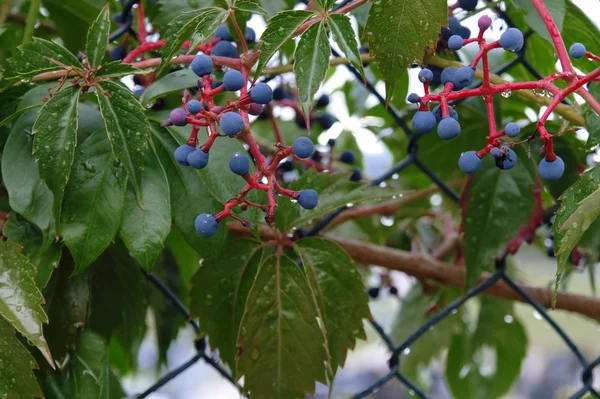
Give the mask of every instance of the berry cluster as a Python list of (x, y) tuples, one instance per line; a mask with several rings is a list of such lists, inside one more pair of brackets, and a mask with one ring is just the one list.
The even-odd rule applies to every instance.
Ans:
[[(517, 156), (511, 147), (518, 143), (500, 141), (502, 137), (516, 138), (520, 132), (520, 126), (515, 123), (508, 123), (501, 132), (497, 132), (494, 120), (492, 101), (494, 95), (515, 90), (533, 89), (547, 91), (554, 99), (538, 122), (531, 139), (539, 132), (544, 144), (542, 150), (545, 154), (538, 167), (539, 176), (546, 180), (557, 180), (563, 175), (565, 167), (563, 160), (554, 153), (552, 143), (553, 136), (545, 130), (545, 123), (550, 114), (565, 97), (580, 88), (584, 84), (597, 78), (600, 69), (585, 76), (579, 76), (570, 71), (559, 72), (535, 82), (508, 83), (495, 85), (490, 82), (490, 72), (488, 62), (488, 51), (501, 48), (511, 52), (519, 52), (524, 44), (524, 37), (521, 31), (515, 28), (509, 28), (504, 31), (499, 40), (489, 43), (484, 40), (483, 34), (492, 24), (491, 18), (483, 15), (478, 21), (479, 33), (476, 38), (469, 38), (470, 32), (465, 32), (456, 18), (449, 17), (449, 28), (442, 28), (441, 36), (447, 38), (448, 48), (455, 51), (470, 43), (477, 43), (480, 49), (470, 64), (461, 68), (449, 67), (442, 69), (423, 68), (418, 74), (419, 80), (423, 83), (425, 95), (421, 97), (412, 92), (408, 97), (408, 101), (415, 104), (419, 107), (412, 120), (413, 129), (419, 134), (427, 134), (437, 128), (438, 136), (445, 140), (451, 140), (457, 137), (461, 132), (458, 114), (449, 104), (450, 101), (473, 96), (483, 96), (487, 107), (490, 131), (487, 137), (488, 146), (478, 151), (469, 151), (462, 154), (458, 161), (459, 169), (468, 174), (475, 173), (481, 166), (483, 157), (489, 154), (494, 158), (496, 166), (501, 169), (511, 169), (516, 165)], [(585, 56), (598, 61), (598, 57), (588, 52), (581, 43), (572, 44), (569, 52), (572, 58), (580, 58)], [(480, 87), (472, 89), (465, 89), (473, 83), (477, 64), (480, 60), (483, 65), (483, 81)], [(569, 86), (562, 90), (552, 84), (560, 78), (568, 82)], [(439, 94), (430, 93), (430, 86), (442, 83), (444, 87)], [(460, 1), (460, 6), (466, 9), (477, 2)], [(430, 111), (430, 102), (440, 103)]]
[[(237, 196), (225, 203), (223, 211), (216, 214), (201, 214), (196, 218), (195, 227), (200, 235), (210, 237), (216, 233), (220, 221), (228, 217), (238, 220), (245, 226), (250, 227), (248, 222), (232, 214), (232, 210), (239, 205), (243, 211), (249, 207), (256, 207), (267, 213), (265, 219), (269, 225), (273, 225), (276, 206), (275, 195), (284, 195), (296, 200), (300, 206), (306, 209), (314, 209), (318, 203), (318, 196), (316, 190), (306, 189), (296, 192), (281, 187), (275, 177), (275, 172), (280, 163), (290, 157), (300, 160), (310, 159), (315, 151), (314, 143), (307, 137), (298, 137), (291, 146), (286, 146), (279, 142), (275, 153), (267, 160), (262, 154), (249, 129), (249, 115), (261, 115), (264, 111), (264, 106), (272, 102), (275, 93), (267, 83), (256, 83), (248, 89), (250, 68), (244, 63), (240, 63), (239, 70), (231, 67), (224, 73), (222, 82), (215, 82), (211, 74), (215, 68), (211, 56), (230, 58), (238, 58), (238, 51), (232, 42), (232, 38), (226, 26), (221, 26), (215, 33), (215, 41), (203, 50), (207, 53), (195, 56), (189, 67), (199, 77), (197, 98), (192, 98), (187, 90), (184, 96), (184, 108), (173, 109), (163, 126), (192, 126), (192, 131), (186, 143), (175, 150), (174, 157), (179, 164), (199, 169), (205, 168), (209, 162), (210, 149), (217, 138), (225, 136), (239, 139), (245, 143), (256, 166), (256, 172), (250, 173), (251, 159), (245, 154), (235, 152), (228, 163), (230, 171), (246, 180), (247, 184)], [(224, 106), (215, 105), (213, 96), (225, 92), (240, 92), (238, 101), (230, 101)], [(247, 195), (253, 188), (266, 192), (268, 197), (268, 205), (256, 204), (247, 200)], [(206, 127), (208, 135), (206, 141), (198, 146), (198, 133), (202, 127)], [(246, 42), (255, 41), (255, 33), (249, 28), (246, 32)]]

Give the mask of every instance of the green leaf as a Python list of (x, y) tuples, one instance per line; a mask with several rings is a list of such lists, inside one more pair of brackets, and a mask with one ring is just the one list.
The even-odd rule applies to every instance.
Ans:
[(36, 268), (35, 282), (37, 287), (41, 289), (46, 286), (51, 276), (53, 271), (57, 266), (62, 254), (62, 245), (55, 242), (47, 248), (43, 248), (44, 244), (44, 238), (42, 233), (38, 228), (16, 213), (11, 211), (2, 232), (9, 240), (15, 242), (21, 246), (23, 255), (28, 258)]
[(0, 395), (9, 398), (37, 398), (42, 397), (42, 393), (32, 370), (38, 367), (37, 366), (34, 359), (30, 353), (17, 338), (13, 332), (13, 328), (4, 320), (0, 318)]
[(102, 337), (90, 331), (86, 330), (80, 334), (77, 345), (77, 351), (73, 354), (74, 358), (72, 367), (73, 377), (73, 391), (74, 397), (83, 398), (108, 398), (109, 386), (109, 379), (110, 375), (108, 357), (108, 348), (106, 343)]
[(94, 133), (78, 147), (75, 156), (74, 166), (69, 183), (67, 184), (63, 203), (62, 238), (69, 249), (75, 261), (74, 274), (80, 273), (88, 265), (98, 258), (114, 239), (121, 223), (123, 210), (127, 177), (122, 166), (113, 158), (109, 142), (103, 129)]
[(236, 2), (234, 8), (238, 10), (260, 15), (267, 15), (267, 11), (256, 3), (252, 1), (244, 0)]
[(22, 45), (18, 49), (20, 51), (8, 60), (9, 67), (4, 75), (4, 83), (0, 84), (0, 91), (20, 80), (27, 81), (39, 73), (63, 69), (63, 67), (46, 59), (48, 57), (57, 61), (68, 67), (73, 67), (79, 69), (83, 68), (81, 64), (68, 50), (56, 43), (42, 39), (34, 37), (32, 41)]
[[(220, 253), (226, 233), (227, 228), (221, 227), (215, 236), (208, 238), (200, 236), (197, 232), (194, 225), (195, 218), (202, 213), (218, 213), (222, 208), (222, 204), (215, 201), (201, 181), (200, 177), (194, 169), (180, 165), (175, 160), (173, 154), (178, 144), (168, 133), (161, 129), (153, 129), (153, 141), (159, 161), (168, 177), (172, 220), (174, 225), (181, 231), (187, 243), (205, 258)], [(213, 154), (211, 149), (211, 158)]]
[(98, 78), (117, 78), (135, 74), (137, 75), (142, 74), (146, 74), (150, 72), (136, 68), (129, 64), (124, 64), (119, 61), (113, 61), (105, 64), (101, 65), (97, 71), (95, 76)]
[(86, 53), (88, 61), (91, 67), (96, 67), (100, 65), (104, 56), (108, 43), (110, 31), (110, 24), (109, 5), (107, 4), (100, 12), (100, 13), (96, 19), (91, 25), (87, 35)]
[(540, 210), (536, 209), (538, 194), (534, 192), (539, 183), (536, 167), (522, 148), (517, 146), (512, 149), (517, 153), (518, 161), (515, 167), (506, 171), (500, 170), (489, 157), (484, 157), (482, 168), (472, 176), (467, 189), (463, 219), (464, 237), (463, 243), (464, 253), (467, 269), (467, 286), (471, 286), (477, 279), (482, 271), (493, 271), (495, 257), (501, 253), (520, 230), (528, 225), (533, 217), (538, 217)]
[(363, 326), (363, 319), (370, 319), (371, 315), (368, 306), (368, 298), (364, 284), (354, 262), (346, 252), (337, 244), (324, 238), (306, 238), (297, 242), (295, 250), (300, 255), (314, 302), (318, 312), (325, 338), (333, 376), (339, 367), (343, 367), (346, 359), (347, 351), (354, 349), (356, 340), (366, 338)]
[(20, 248), (17, 244), (8, 242), (0, 242), (0, 284), (3, 288), (0, 292), (0, 314), (14, 326), (17, 330), (40, 350), (51, 366), (53, 366), (53, 360), (42, 330), (42, 323), (49, 321), (41, 306), (44, 301), (42, 295), (34, 283), (35, 268), (26, 257), (20, 253)]
[(254, 77), (258, 77), (268, 62), (284, 43), (293, 37), (293, 35), (298, 28), (312, 16), (316, 15), (310, 11), (298, 10), (284, 11), (277, 14), (268, 20), (267, 26), (260, 39), (261, 43), (260, 48), (260, 53)]
[(301, 37), (295, 52), (294, 71), (298, 91), (299, 101), (303, 109), (304, 114), (308, 115), (312, 106), (313, 99), (325, 77), (329, 64), (329, 58), (331, 51), (327, 35), (325, 22), (322, 21), (309, 27)]
[(263, 259), (264, 252), (259, 243), (253, 240), (242, 238), (232, 238), (226, 242), (225, 248), (219, 257), (203, 261), (192, 280), (190, 307), (192, 314), (199, 317), (202, 321), (201, 326), (202, 332), (208, 334), (212, 346), (219, 349), (221, 359), (233, 369), (235, 365), (236, 346), (240, 325), (245, 309), (246, 302), (259, 266)]
[[(54, 197), (53, 212), (55, 219), (59, 221), (64, 190), (68, 180), (74, 158), (77, 137), (78, 121), (78, 103), (81, 90), (80, 86), (69, 86), (56, 93), (41, 109), (38, 117), (33, 127), (33, 152), (36, 158), (41, 178), (47, 185)], [(60, 234), (60, 225), (57, 233)]]
[(165, 172), (157, 158), (153, 148), (146, 152), (144, 172), (142, 174), (141, 186), (144, 197), (144, 209), (138, 206), (133, 188), (129, 186), (125, 196), (123, 218), (119, 234), (126, 246), (140, 263), (146, 272), (150, 272), (160, 253), (171, 227), (171, 212), (169, 196), (169, 185)]
[[(253, 397), (260, 398), (288, 399), (305, 398), (305, 393), (314, 393), (316, 381), (325, 382), (324, 360), (326, 355), (323, 345), (323, 338), (316, 318), (318, 314), (311, 298), (311, 291), (301, 270), (292, 260), (284, 256), (280, 257), (273, 255), (261, 262), (257, 275), (246, 303), (246, 311), (241, 322), (238, 343), (237, 370), (239, 376), (245, 376), (244, 390), (252, 393)], [(300, 344), (302, 351), (297, 351)]]
[(355, 67), (360, 72), (363, 77), (365, 76), (362, 62), (360, 57), (359, 46), (349, 17), (342, 14), (330, 14), (328, 17), (328, 25), (331, 30), (334, 39), (346, 57)]
[(49, 12), (51, 18), (55, 23), (56, 29), (58, 33), (68, 49), (74, 53), (76, 53), (84, 49), (87, 31), (99, 13), (101, 8), (107, 3), (103, 1), (61, 0), (44, 0), (43, 5)]
[(145, 320), (147, 308), (147, 299), (145, 293), (145, 280), (137, 264), (129, 255), (123, 245), (115, 245), (108, 248), (95, 263), (90, 266), (90, 282), (91, 300), (90, 315), (88, 327), (102, 335), (107, 340), (114, 341), (114, 345), (124, 348), (124, 361), (129, 367), (133, 367), (137, 362), (137, 352), (146, 331), (146, 325)]
[(351, 203), (355, 205), (364, 201), (391, 198), (396, 193), (376, 187), (371, 187), (364, 183), (351, 182), (348, 174), (341, 173), (337, 174), (319, 174), (312, 169), (303, 173), (299, 179), (290, 185), (290, 189), (297, 190), (310, 188), (316, 190), (319, 195), (319, 203), (315, 209), (311, 210), (302, 209), (298, 204), (293, 202), (287, 197), (279, 197), (278, 202), (278, 208), (276, 216), (276, 226), (285, 231), (293, 227), (298, 227), (311, 220), (327, 214), (341, 206)]
[(37, 116), (37, 110), (31, 110), (24, 113), (16, 122), (6, 143), (2, 158), (2, 177), (9, 196), (10, 208), (35, 225), (39, 227), (43, 234), (44, 240), (44, 248), (49, 247), (55, 240), (55, 222), (52, 212), (53, 196), (46, 184), (41, 182), (36, 162), (32, 153), (32, 145), (31, 128)]
[(180, 93), (184, 89), (196, 86), (199, 77), (189, 68), (185, 68), (168, 74), (152, 83), (151, 85), (146, 88), (140, 99), (141, 104), (150, 104), (158, 98), (168, 94), (175, 93), (175, 92)]
[[(587, 148), (591, 148), (599, 144), (600, 144), (600, 117), (593, 108), (592, 108), (587, 104), (583, 106), (583, 114), (585, 119), (586, 127), (589, 133), (586, 145)], [(588, 87), (588, 90), (593, 97), (597, 100), (600, 100), (600, 83), (596, 82), (591, 82)]]
[(416, 61), (422, 61), (426, 48), (434, 48), (437, 42), (440, 26), (447, 26), (447, 2), (440, 0), (424, 0), (420, 1), (406, 0), (382, 0), (372, 5), (365, 30), (369, 40), (370, 50), (377, 60), (377, 64), (383, 75), (386, 85), (386, 98), (389, 103), (395, 87), (400, 77), (406, 72), (406, 68)]
[[(550, 34), (545, 26), (544, 22), (531, 1), (529, 0), (512, 0), (515, 5), (526, 12), (525, 18), (530, 28), (543, 38), (550, 43), (553, 43)], [(565, 0), (546, 0), (544, 3), (551, 15), (559, 32), (563, 30), (563, 22), (565, 18), (566, 8)]]
[[(465, 325), (462, 333), (454, 335), (448, 351), (446, 367), (446, 379), (455, 398), (495, 398), (504, 397), (520, 374), (521, 366), (527, 351), (527, 336), (524, 328), (514, 314), (512, 304), (508, 301), (482, 295), (479, 316), (476, 327), (472, 334)], [(488, 357), (483, 355), (483, 351), (491, 349), (495, 355), (495, 368), (491, 365)], [(488, 375), (490, 369), (494, 370), (492, 374)]]
[(110, 94), (110, 98), (101, 90), (96, 90), (96, 94), (108, 136), (111, 142), (112, 149), (115, 156), (124, 166), (129, 176), (129, 180), (135, 191), (138, 204), (142, 205), (143, 201), (142, 186), (142, 173), (144, 165), (144, 152), (147, 148), (150, 125), (144, 113), (144, 109), (129, 90), (121, 85), (111, 81), (100, 82), (101, 88)]
[(0, 127), (4, 125), (12, 120), (17, 118), (22, 114), (27, 111), (31, 109), (40, 107), (43, 105), (41, 104), (36, 104), (34, 105), (28, 106), (17, 110), (9, 116), (0, 122)]
[(156, 72), (158, 76), (166, 69), (169, 64), (170, 59), (180, 51), (182, 46), (185, 41), (191, 39), (194, 35), (194, 41), (203, 42), (211, 36), (219, 26), (225, 22), (228, 16), (228, 11), (220, 8), (204, 8), (182, 14), (169, 23), (169, 27), (164, 35), (166, 43), (161, 50), (162, 62)]
[(556, 217), (553, 223), (553, 231), (555, 235), (554, 244), (555, 254), (558, 258), (558, 265), (555, 290), (555, 294), (553, 298), (553, 303), (556, 299), (556, 293), (571, 251), (575, 246), (583, 234), (600, 214), (600, 166), (595, 166), (594, 168), (584, 173), (577, 182), (567, 189), (561, 197), (561, 206), (557, 212)]

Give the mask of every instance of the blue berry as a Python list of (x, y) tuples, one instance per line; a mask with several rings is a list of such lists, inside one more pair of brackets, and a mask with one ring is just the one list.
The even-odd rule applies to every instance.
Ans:
[(506, 125), (504, 130), (506, 135), (507, 136), (513, 138), (517, 136), (520, 132), (520, 128), (518, 124), (514, 123), (511, 122)]
[[(435, 107), (432, 111), (438, 123), (443, 119), (442, 117), (441, 106), (439, 105)], [(454, 108), (448, 106), (449, 110), (449, 116), (457, 121), (459, 120), (458, 114)]]
[(256, 35), (255, 31), (251, 28), (250, 27), (246, 27), (245, 38), (246, 42), (249, 43), (254, 43), (256, 40)]
[(210, 88), (214, 90), (215, 89), (222, 85), (224, 83), (219, 81), (215, 81), (210, 84)]
[(453, 34), (460, 34), (461, 25), (459, 20), (455, 17), (449, 17), (448, 20), (448, 26), (450, 30)]
[(249, 158), (245, 155), (236, 152), (230, 159), (229, 163), (229, 167), (232, 172), (241, 176), (247, 174), (249, 170), (250, 164)]
[(480, 30), (484, 30), (488, 29), (491, 25), (492, 24), (492, 20), (490, 16), (485, 15), (481, 17), (480, 17), (478, 21), (478, 26)]
[(184, 109), (178, 108), (174, 108), (170, 113), (170, 115), (169, 119), (173, 125), (178, 126), (184, 126), (188, 123), (186, 122), (187, 114)]
[(209, 154), (205, 152), (200, 149), (197, 149), (189, 154), (187, 158), (188, 164), (194, 168), (201, 169), (207, 166), (209, 161)]
[(299, 191), (298, 201), (299, 205), (305, 209), (313, 209), (317, 206), (318, 202), (318, 195), (316, 191), (311, 189), (307, 189)]
[(454, 76), (454, 83), (456, 89), (461, 89), (469, 85), (472, 81), (475, 75), (475, 71), (469, 66), (465, 66), (458, 69)]
[(335, 122), (335, 118), (331, 114), (327, 113), (324, 113), (318, 117), (318, 121), (323, 130), (326, 130), (332, 127)]
[(126, 51), (124, 47), (120, 46), (113, 48), (111, 52), (111, 59), (116, 60), (120, 60), (124, 59), (126, 55)]
[(420, 71), (419, 70), (418, 78), (421, 82), (425, 83), (426, 82), (432, 82), (434, 79), (434, 74), (431, 69), (425, 68)]
[(192, 153), (195, 149), (196, 148), (186, 145), (181, 145), (181, 146), (177, 148), (174, 152), (175, 161), (184, 166), (188, 166), (189, 165), (188, 161), (188, 157), (190, 153)]
[(459, 35), (464, 39), (469, 39), (471, 35), (471, 33), (470, 29), (465, 26), (461, 26)]
[(315, 106), (318, 108), (320, 108), (328, 106), (330, 102), (330, 99), (328, 95), (324, 94), (318, 99)]
[(358, 182), (362, 180), (362, 174), (360, 170), (361, 169), (353, 169), (350, 178), (350, 180), (354, 182)]
[(463, 10), (467, 11), (471, 11), (475, 10), (478, 2), (478, 0), (458, 0), (458, 3)]
[(481, 158), (478, 156), (476, 151), (467, 151), (469, 152), (462, 153), (459, 159), (458, 164), (459, 162), (459, 167), (464, 173), (471, 174), (475, 173), (481, 166), (482, 162)]
[(443, 71), (443, 69), (439, 67), (435, 66), (429, 66), (428, 68), (432, 71), (433, 77), (433, 79), (429, 83), (433, 86), (437, 86), (441, 84), (441, 75)]
[(267, 104), (272, 100), (273, 96), (273, 92), (271, 88), (268, 84), (264, 83), (256, 83), (252, 88), (249, 93), (251, 98), (253, 102), (261, 104)]
[(200, 214), (195, 221), (195, 228), (199, 234), (205, 237), (210, 237), (214, 235), (217, 231), (218, 227), (218, 223), (212, 214)]
[(417, 93), (410, 93), (407, 99), (408, 101), (409, 102), (415, 104), (413, 103), (418, 103), (420, 98)]
[(233, 39), (229, 32), (228, 28), (226, 25), (222, 25), (216, 29), (215, 34), (214, 33), (215, 38), (220, 38), (223, 40), (228, 41), (232, 41)]
[(563, 160), (557, 156), (555, 160), (551, 162), (547, 161), (545, 157), (539, 164), (538, 169), (540, 177), (545, 180), (556, 180), (560, 178), (563, 174), (565, 169), (565, 165)]
[(490, 155), (494, 157), (495, 158), (499, 158), (503, 156), (504, 154), (503, 150), (501, 148), (497, 147), (493, 147), (490, 151)]
[(442, 84), (446, 85), (449, 82), (454, 84), (455, 79), (455, 75), (458, 70), (458, 68), (452, 67), (447, 67), (442, 71), (441, 76), (441, 80)]
[(200, 112), (202, 108), (201, 104), (198, 100), (192, 99), (187, 103), (186, 107), (189, 112), (194, 115)]
[(222, 57), (231, 58), (238, 58), (237, 49), (230, 42), (226, 41), (221, 41), (216, 43), (211, 51), (211, 55)]
[(438, 125), (437, 132), (440, 137), (445, 140), (450, 140), (455, 138), (461, 133), (461, 128), (459, 122), (452, 118), (449, 117), (442, 119)]
[(412, 127), (416, 132), (421, 134), (430, 132), (434, 129), (437, 122), (435, 117), (433, 113), (429, 111), (417, 111), (412, 119)]
[(572, 58), (578, 59), (584, 57), (586, 52), (586, 49), (584, 45), (580, 43), (575, 43), (570, 47), (569, 52)]
[(463, 46), (463, 38), (459, 35), (454, 35), (449, 38), (448, 43), (448, 48), (451, 50), (455, 51), (460, 50)]
[(274, 89), (273, 90), (273, 100), (278, 101), (283, 100), (285, 97), (285, 91), (283, 87), (279, 86)]
[(213, 67), (213, 63), (211, 58), (206, 55), (202, 54), (196, 56), (192, 62), (190, 66), (192, 70), (196, 75), (201, 77), (207, 75), (211, 74)]
[(314, 151), (314, 145), (312, 141), (307, 137), (298, 137), (294, 142), (292, 146), (292, 150), (294, 154), (300, 158), (305, 159), (310, 157)]
[(503, 152), (503, 156), (496, 159), (496, 166), (501, 169), (506, 170), (513, 168), (516, 164), (517, 160), (517, 155), (512, 149), (504, 147)]
[(520, 51), (523, 46), (524, 42), (524, 38), (522, 33), (519, 29), (515, 28), (509, 28), (500, 36), (500, 44), (505, 50), (515, 52)]
[(137, 88), (139, 89), (135, 89), (133, 93), (136, 98), (140, 98), (143, 94), (145, 90), (144, 88)]
[(244, 126), (244, 122), (242, 117), (238, 114), (234, 112), (225, 112), (221, 117), (219, 123), (221, 130), (226, 134), (232, 136), (236, 135), (240, 133)]
[(245, 83), (243, 75), (238, 70), (231, 69), (224, 74), (223, 81), (223, 85), (227, 91), (236, 91), (241, 89)]
[(340, 157), (340, 161), (347, 164), (351, 164), (354, 163), (356, 158), (354, 152), (350, 151), (351, 150), (347, 150), (343, 152)]

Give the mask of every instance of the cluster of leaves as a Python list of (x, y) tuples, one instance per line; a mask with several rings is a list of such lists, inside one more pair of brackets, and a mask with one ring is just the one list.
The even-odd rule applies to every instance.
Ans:
[[(162, 361), (183, 320), (177, 319), (158, 292), (147, 286), (140, 268), (163, 278), (169, 287), (189, 304), (202, 329), (237, 379), (245, 376), (245, 388), (255, 397), (301, 397), (314, 390), (315, 381), (330, 383), (358, 338), (364, 338), (363, 320), (370, 317), (363, 280), (350, 256), (335, 243), (323, 238), (304, 238), (283, 251), (254, 239), (230, 236), (224, 227), (210, 240), (197, 235), (193, 223), (196, 214), (215, 213), (244, 186), (242, 179), (224, 172), (232, 152), (245, 150), (237, 140), (222, 140), (212, 149), (210, 166), (198, 171), (178, 165), (172, 152), (187, 139), (188, 129), (159, 127), (167, 112), (151, 107), (159, 97), (170, 108), (180, 105), (182, 89), (194, 87), (198, 77), (169, 63), (187, 39), (194, 46), (211, 38), (217, 26), (230, 22), (231, 11), (242, 30), (252, 14), (268, 19), (255, 69), (255, 76), (279, 73), (269, 67), (278, 54), (281, 67), (292, 66), (299, 101), (306, 112), (323, 81), (331, 77), (330, 56), (332, 43), (368, 81), (385, 83), (387, 100), (401, 112), (413, 111), (405, 100), (408, 89), (408, 68), (414, 61), (431, 60), (441, 26), (447, 23), (447, 2), (440, 0), (407, 1), (385, 0), (362, 4), (348, 15), (336, 12), (335, 0), (317, 0), (313, 11), (294, 9), (295, 1), (215, 1), (200, 10), (196, 0), (141, 1), (148, 18), (166, 42), (151, 83), (138, 100), (120, 79), (151, 72), (106, 59), (109, 32), (116, 27), (109, 15), (120, 10), (99, 0), (43, 0), (49, 16), (40, 14), (39, 37), (19, 47), (23, 25), (16, 17), (26, 12), (27, 2), (20, 2), (1, 31), (0, 138), (2, 145), (2, 211), (5, 219), (0, 259), (0, 299), (0, 392), (25, 397), (123, 397), (117, 377), (135, 371), (137, 351), (147, 329), (144, 318), (149, 308), (155, 315)], [(463, 252), (470, 284), (511, 244), (523, 242), (544, 208), (562, 201), (553, 226), (560, 270), (569, 269), (568, 256), (577, 243), (588, 250), (587, 262), (593, 263), (598, 256), (598, 166), (578, 177), (586, 163), (585, 153), (600, 142), (600, 117), (590, 109), (583, 109), (590, 136), (587, 144), (566, 134), (555, 139), (555, 147), (567, 164), (565, 178), (541, 184), (535, 172), (537, 147), (529, 159), (524, 147), (518, 147), (519, 164), (508, 173), (487, 164), (469, 181), (461, 210), (445, 202), (433, 209), (428, 198), (410, 204), (383, 224), (378, 216), (361, 218), (334, 228), (333, 233), (402, 249), (416, 247), (429, 252), (442, 242), (446, 221), (463, 217)], [(517, 376), (526, 351), (526, 336), (509, 303), (483, 299), (476, 323), (454, 315), (412, 347), (404, 369), (414, 375), (447, 348), (447, 382), (456, 397), (499, 397), (507, 391)], [(387, 196), (363, 184), (348, 182), (348, 174), (321, 174), (296, 168), (303, 173), (289, 188), (312, 187), (320, 193), (319, 208), (305, 212), (285, 198), (279, 204), (275, 226), (284, 233), (308, 224), (343, 205)], [(420, 158), (437, 174), (448, 181), (464, 177), (455, 162), (460, 153), (485, 142), (486, 114), (483, 101), (471, 98), (460, 105), (463, 133), (455, 140), (443, 143), (431, 134), (420, 138)], [(404, 159), (408, 142), (382, 104), (371, 106), (361, 81), (345, 81), (334, 91), (344, 98), (348, 114), (361, 117), (361, 132), (377, 135), (394, 161)], [(429, 316), (432, 306), (441, 306), (462, 293), (442, 288), (427, 293), (417, 284), (403, 301), (394, 330), (399, 343)], [(555, 0), (551, 11), (567, 43), (580, 41), (598, 55), (597, 28), (570, 0)], [(556, 57), (540, 23), (524, 1), (513, 1), (507, 12), (520, 29), (530, 25), (535, 32), (527, 59), (544, 73), (551, 73)], [(527, 120), (526, 108), (538, 113), (542, 104), (515, 96), (496, 105), (497, 124)], [(389, 185), (393, 192), (426, 188), (431, 182), (411, 167)], [(480, 350), (489, 346), (497, 352), (496, 374), (490, 378), (479, 371)], [(359, 149), (352, 132), (342, 132), (330, 156), (334, 159), (345, 149)], [(272, 143), (271, 121), (254, 120), (251, 130), (265, 142)], [(286, 140), (306, 133), (292, 122), (279, 119)], [(359, 47), (367, 43), (375, 62), (364, 68)], [(514, 80), (527, 80), (528, 72), (519, 66), (509, 73)], [(43, 78), (65, 71), (70, 77), (59, 83)], [(258, 226), (261, 214), (246, 212), (245, 217)], [(511, 54), (490, 61), (492, 68), (506, 61)], [(467, 366), (473, 370), (465, 381), (458, 373)], [(575, 65), (587, 73), (591, 66), (580, 60)], [(597, 82), (589, 90), (600, 99)], [(351, 23), (356, 20), (360, 35), (356, 35)], [(555, 132), (569, 127), (556, 122)], [(522, 128), (524, 138), (535, 128)], [(86, 61), (77, 55), (85, 48)]]

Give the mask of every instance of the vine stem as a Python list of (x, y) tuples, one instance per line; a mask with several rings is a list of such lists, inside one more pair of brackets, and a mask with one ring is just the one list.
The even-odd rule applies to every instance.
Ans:
[(39, 10), (41, 2), (41, 0), (31, 0), (31, 1), (24, 30), (23, 40), (23, 44), (30, 42), (32, 39)]

